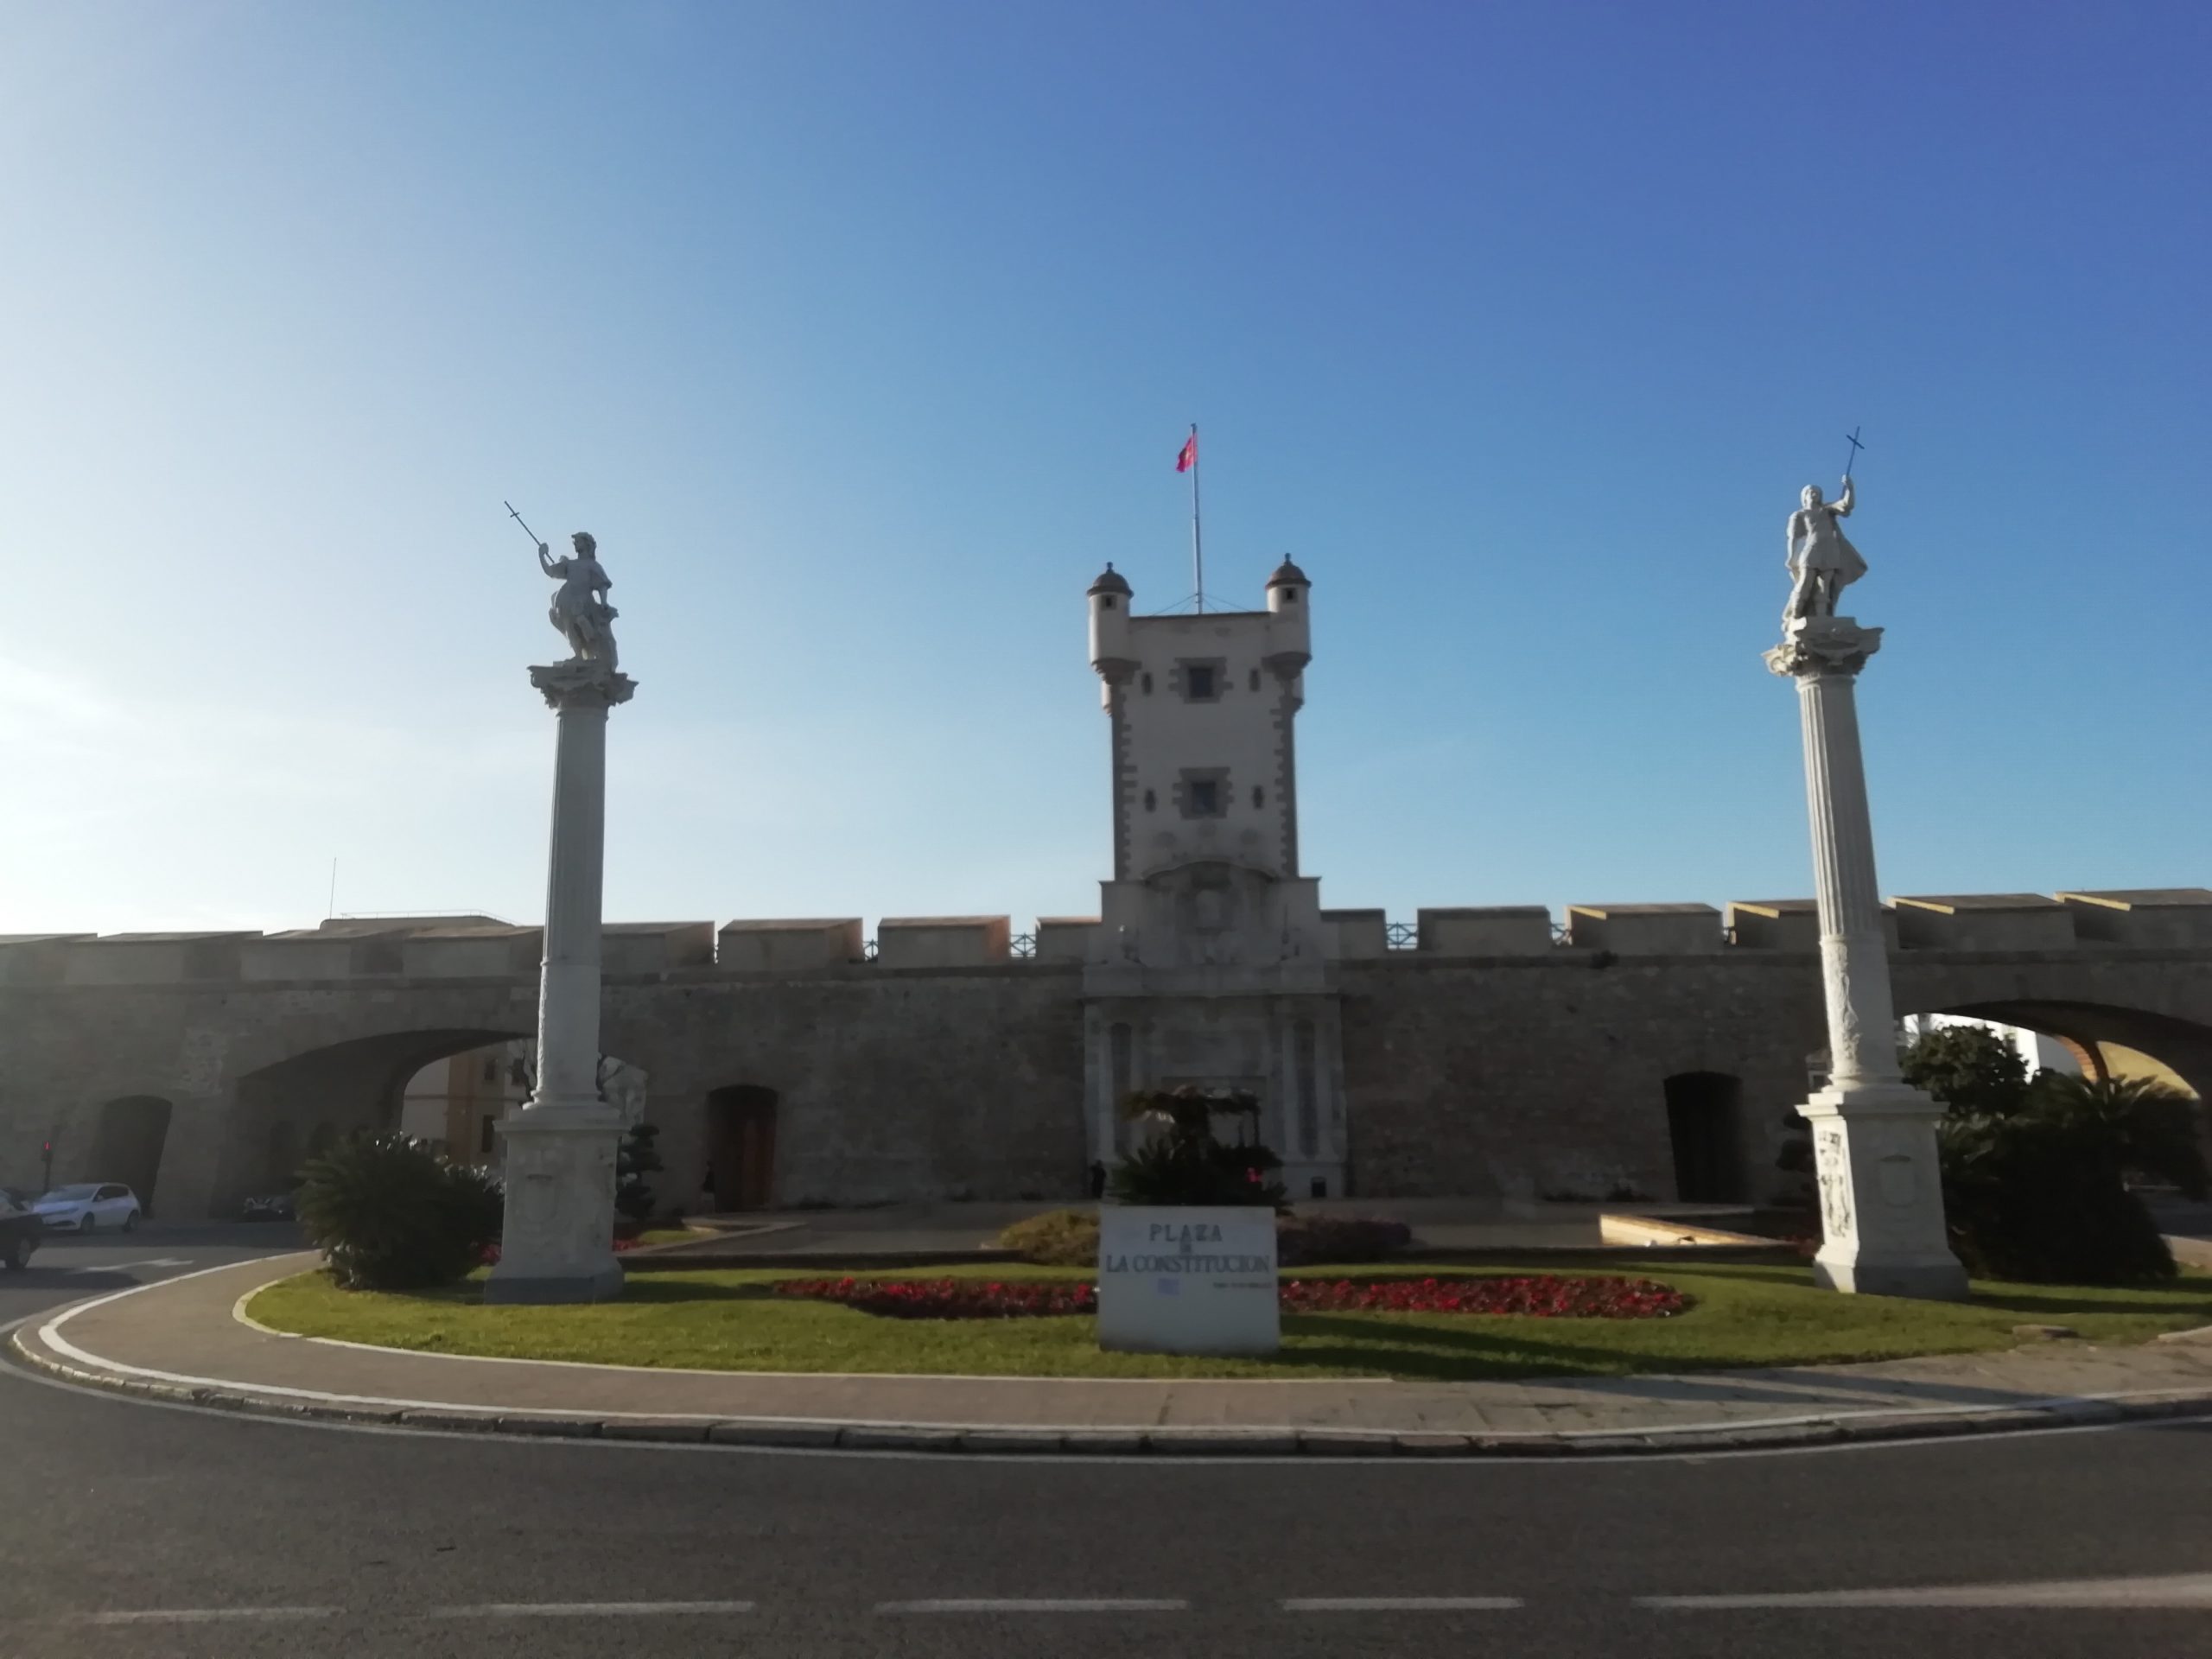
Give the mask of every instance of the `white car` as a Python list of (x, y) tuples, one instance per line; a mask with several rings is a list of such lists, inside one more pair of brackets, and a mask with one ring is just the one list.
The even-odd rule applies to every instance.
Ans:
[(86, 1183), (56, 1187), (36, 1200), (30, 1208), (48, 1230), (73, 1230), (83, 1233), (114, 1230), (128, 1232), (136, 1229), (141, 1218), (141, 1205), (129, 1187), (119, 1184), (96, 1184)]

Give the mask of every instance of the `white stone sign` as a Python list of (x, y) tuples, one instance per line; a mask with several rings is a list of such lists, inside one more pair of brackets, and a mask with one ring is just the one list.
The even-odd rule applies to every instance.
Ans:
[(1275, 1217), (1269, 1207), (1131, 1207), (1102, 1205), (1097, 1287), (1098, 1340), (1102, 1350), (1224, 1356), (1273, 1354), (1281, 1347)]

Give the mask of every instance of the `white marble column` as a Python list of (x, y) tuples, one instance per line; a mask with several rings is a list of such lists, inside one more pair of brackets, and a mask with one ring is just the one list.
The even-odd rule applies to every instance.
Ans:
[(1935, 1127), (1943, 1108), (1900, 1077), (1895, 1019), (1855, 702), (1855, 677), (1879, 645), (1881, 632), (1846, 617), (1812, 616), (1789, 621), (1783, 644), (1764, 654), (1771, 671), (1796, 680), (1800, 702), (1832, 1071), (1830, 1083), (1802, 1108), (1812, 1125), (1823, 1230), (1814, 1272), (1820, 1284), (1841, 1291), (1944, 1300), (1964, 1298), (1967, 1275), (1947, 1243)]
[(537, 1032), (536, 1090), (522, 1109), (503, 1122), (506, 1198), (501, 1260), (486, 1283), (486, 1302), (584, 1302), (619, 1295), (624, 1278), (612, 1248), (616, 1150), (624, 1128), (620, 1113), (602, 1099), (598, 1081), (606, 740), (608, 709), (632, 696), (635, 683), (603, 662), (582, 658), (530, 669), (531, 680), (557, 714), (558, 733)]

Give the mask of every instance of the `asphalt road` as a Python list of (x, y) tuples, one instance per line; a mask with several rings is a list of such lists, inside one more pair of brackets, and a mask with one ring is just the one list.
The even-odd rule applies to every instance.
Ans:
[[(82, 1393), (0, 1372), (0, 1656), (346, 1656), (689, 1654), (995, 1656), (1353, 1656), (1484, 1651), (1541, 1658), (1790, 1654), (1815, 1659), (1919, 1655), (2175, 1659), (2212, 1650), (2212, 1423), (1825, 1452), (1586, 1464), (1041, 1463), (434, 1437), (244, 1420)], [(282, 1246), (276, 1233), (172, 1234), (153, 1229), (128, 1239), (56, 1246), (0, 1287), (0, 1324), (105, 1288)], [(1923, 1592), (1961, 1586), (1986, 1605), (1943, 1605)], [(1835, 1592), (1876, 1592), (1890, 1605), (1820, 1605)], [(2050, 1595), (2094, 1606), (2019, 1605)]]

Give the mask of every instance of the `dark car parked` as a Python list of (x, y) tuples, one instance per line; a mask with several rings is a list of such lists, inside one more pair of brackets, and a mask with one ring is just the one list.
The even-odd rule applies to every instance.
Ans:
[(27, 1264), (30, 1255), (41, 1240), (45, 1229), (42, 1218), (29, 1211), (29, 1194), (20, 1194), (11, 1189), (0, 1189), (0, 1267), (8, 1271), (21, 1271)]

